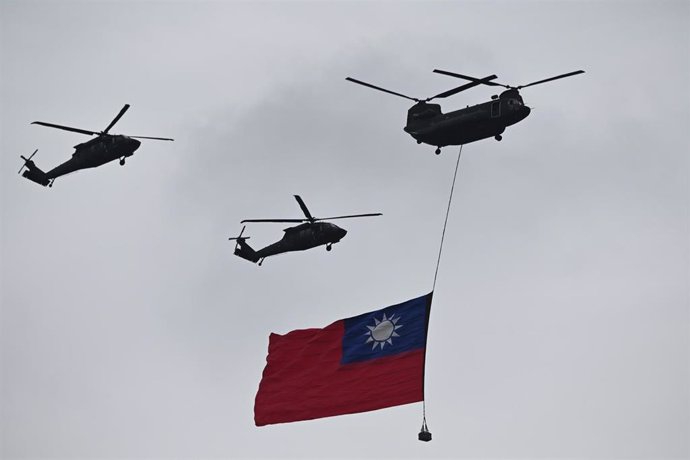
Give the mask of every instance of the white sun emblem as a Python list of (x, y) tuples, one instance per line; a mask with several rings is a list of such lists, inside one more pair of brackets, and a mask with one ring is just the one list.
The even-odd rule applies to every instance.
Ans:
[(403, 326), (398, 324), (397, 323), (401, 317), (395, 317), (394, 313), (389, 319), (384, 312), (382, 320), (374, 318), (375, 326), (365, 326), (370, 330), (364, 334), (368, 336), (368, 337), (365, 343), (373, 342), (372, 350), (376, 349), (378, 344), (382, 350), (387, 342), (390, 346), (393, 344), (392, 337), (400, 337), (395, 331)]

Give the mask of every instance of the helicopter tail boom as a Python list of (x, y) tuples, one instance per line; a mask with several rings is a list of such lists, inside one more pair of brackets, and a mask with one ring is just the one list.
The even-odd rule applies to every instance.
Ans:
[(33, 169), (29, 169), (23, 172), (22, 176), (30, 180), (43, 186), (48, 186), (51, 181), (43, 171), (38, 168)]

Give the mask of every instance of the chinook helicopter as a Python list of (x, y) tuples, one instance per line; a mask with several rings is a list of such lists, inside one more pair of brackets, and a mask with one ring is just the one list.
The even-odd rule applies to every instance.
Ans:
[(347, 231), (331, 223), (322, 221), (329, 220), (360, 217), (379, 216), (383, 214), (375, 213), (319, 218), (314, 218), (299, 195), (294, 196), (306, 218), (292, 219), (250, 219), (242, 220), (241, 224), (255, 222), (288, 223), (300, 223), (300, 225), (284, 229), (284, 234), (281, 240), (258, 250), (252, 249), (246, 241), (249, 237), (242, 236), (246, 226), (243, 227), (238, 237), (228, 238), (236, 241), (234, 254), (242, 258), (261, 265), (266, 257), (288, 252), (310, 249), (318, 246), (326, 245), (326, 251), (331, 251), (332, 245), (338, 242), (346, 235)]
[[(346, 80), (377, 90), (415, 101), (415, 105), (408, 110), (407, 122), (404, 131), (411, 135), (419, 144), (423, 143), (436, 146), (436, 155), (441, 154), (441, 147), (452, 145), (462, 145), (491, 137), (498, 141), (502, 140), (502, 134), (506, 128), (523, 120), (530, 114), (531, 109), (525, 105), (518, 90), (531, 86), (583, 73), (583, 69), (515, 87), (493, 82), (498, 76), (492, 75), (482, 78), (477, 78), (435, 69), (434, 72), (467, 80), (469, 83), (425, 99), (415, 98), (348, 77)], [(501, 86), (507, 89), (499, 95), (493, 95), (491, 101), (443, 114), (439, 104), (428, 104), (431, 100), (450, 96), (480, 84), (492, 86)]]
[(74, 147), (75, 151), (70, 159), (47, 172), (42, 171), (32, 160), (37, 150), (28, 158), (20, 156), (24, 161), (24, 165), (20, 168), (19, 173), (26, 167), (23, 177), (41, 185), (52, 187), (54, 180), (59, 177), (81, 169), (97, 167), (119, 158), (120, 165), (125, 165), (125, 158), (130, 157), (139, 147), (141, 143), (138, 139), (146, 139), (174, 141), (170, 138), (139, 136), (130, 136), (109, 134), (110, 130), (129, 108), (130, 104), (125, 104), (119, 113), (103, 131), (98, 132), (43, 122), (35, 121), (31, 124), (40, 125), (88, 135), (98, 136)]

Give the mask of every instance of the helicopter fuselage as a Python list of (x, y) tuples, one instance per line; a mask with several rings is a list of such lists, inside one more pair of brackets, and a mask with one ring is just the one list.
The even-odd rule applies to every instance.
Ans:
[(284, 230), (284, 234), (281, 240), (268, 246), (256, 251), (258, 257), (262, 258), (286, 252), (299, 251), (310, 249), (322, 245), (330, 245), (339, 242), (346, 235), (347, 231), (329, 222), (317, 222), (313, 223), (304, 223), (297, 226), (288, 228)]
[(297, 226), (285, 229), (283, 237), (280, 241), (276, 242), (256, 251), (246, 242), (246, 238), (236, 237), (237, 243), (234, 254), (252, 262), (262, 264), (264, 258), (277, 255), (282, 253), (307, 250), (322, 245), (326, 245), (327, 250), (331, 250), (331, 245), (337, 243), (346, 235), (347, 231), (333, 224), (326, 222), (312, 222), (310, 223), (304, 223)]
[(499, 136), (507, 127), (517, 123), (527, 117), (530, 112), (530, 108), (525, 106), (519, 94), (515, 91), (509, 90), (494, 100), (443, 114), (439, 105), (420, 102), (408, 110), (408, 121), (404, 130), (420, 143), (424, 143), (439, 147), (451, 145), (462, 145), (491, 137)]
[(46, 173), (47, 178), (53, 179), (78, 170), (97, 167), (114, 160), (119, 159), (123, 159), (132, 155), (140, 147), (140, 141), (123, 135), (109, 135), (105, 136), (100, 136), (75, 146), (75, 151), (70, 159), (54, 168)]

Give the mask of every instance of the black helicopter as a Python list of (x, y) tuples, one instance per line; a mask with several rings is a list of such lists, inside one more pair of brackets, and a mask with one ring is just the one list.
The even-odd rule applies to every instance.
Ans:
[(332, 245), (338, 242), (346, 235), (347, 231), (331, 223), (322, 221), (327, 220), (383, 215), (379, 213), (375, 213), (319, 218), (313, 217), (299, 195), (294, 195), (306, 218), (301, 219), (250, 219), (242, 220), (241, 223), (257, 222), (288, 223), (300, 223), (300, 225), (284, 229), (284, 234), (281, 240), (256, 251), (245, 242), (249, 237), (242, 236), (246, 226), (243, 227), (238, 237), (230, 238), (228, 240), (236, 240), (234, 254), (242, 258), (261, 265), (266, 257), (293, 251), (300, 251), (326, 244), (326, 250), (331, 251)]
[(119, 113), (103, 131), (98, 132), (43, 122), (35, 121), (31, 124), (40, 125), (88, 135), (98, 136), (75, 146), (75, 151), (70, 159), (47, 172), (42, 171), (32, 160), (37, 150), (28, 158), (21, 156), (25, 164), (20, 168), (19, 173), (26, 167), (23, 177), (44, 186), (52, 187), (55, 178), (62, 176), (81, 169), (97, 167), (119, 158), (120, 165), (125, 165), (125, 158), (130, 157), (139, 147), (141, 143), (138, 139), (146, 139), (174, 141), (170, 138), (139, 136), (131, 136), (108, 134), (110, 130), (129, 108), (130, 104), (125, 104)]
[[(415, 138), (418, 144), (424, 143), (437, 146), (435, 153), (440, 155), (441, 147), (451, 145), (462, 145), (490, 137), (500, 141), (506, 128), (526, 118), (530, 113), (531, 109), (525, 105), (519, 93), (519, 89), (583, 73), (585, 71), (580, 70), (515, 87), (493, 82), (498, 76), (492, 75), (482, 78), (477, 78), (436, 69), (434, 72), (468, 80), (469, 83), (425, 99), (414, 98), (360, 81), (349, 77), (346, 80), (371, 88), (411, 100), (417, 103), (408, 110), (407, 123), (403, 130)], [(492, 86), (501, 86), (508, 89), (499, 95), (493, 95), (491, 101), (479, 104), (444, 114), (439, 104), (428, 104), (431, 100), (450, 96), (481, 84)]]

